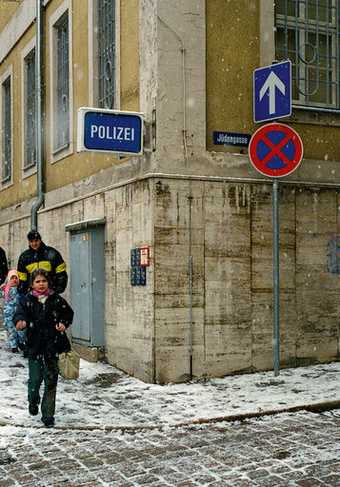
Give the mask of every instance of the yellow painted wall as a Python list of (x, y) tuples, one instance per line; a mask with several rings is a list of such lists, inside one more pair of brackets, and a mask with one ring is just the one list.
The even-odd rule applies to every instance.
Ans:
[[(72, 53), (73, 59), (73, 99), (74, 107), (73, 130), (74, 154), (53, 164), (46, 163), (46, 175), (47, 179), (46, 190), (50, 191), (86, 177), (108, 167), (121, 162), (118, 158), (110, 154), (88, 152), (76, 153), (77, 121), (77, 109), (82, 106), (89, 106), (88, 65), (88, 40), (87, 35), (88, 15), (86, 2), (82, 0), (73, 0), (73, 49)], [(121, 51), (121, 109), (139, 111), (139, 89), (138, 24), (138, 0), (123, 0), (121, 4), (121, 17), (120, 21), (121, 37), (120, 41)], [(59, 2), (51, 2), (47, 11), (47, 21)], [(50, 74), (48, 69), (46, 73), (47, 87), (51, 86), (49, 80)], [(50, 110), (49, 101), (49, 92), (47, 89), (47, 110)], [(52, 52), (48, 44), (47, 53)], [(46, 144), (49, 150), (49, 136)], [(47, 57), (47, 66), (50, 61)]]
[(34, 178), (31, 177), (23, 179), (22, 176), (22, 103), (21, 66), (21, 52), (30, 41), (34, 35), (34, 29), (29, 29), (12, 50), (4, 61), (0, 65), (0, 77), (6, 72), (11, 65), (12, 69), (12, 85), (11, 83), (13, 109), (12, 116), (13, 138), (13, 153), (12, 151), (13, 165), (12, 172), (13, 184), (1, 191), (0, 204), (0, 209), (34, 196), (36, 185)]
[(209, 150), (227, 150), (220, 146), (213, 146), (212, 141), (212, 131), (224, 131), (249, 133), (253, 130), (252, 115), (252, 80), (251, 73), (253, 69), (259, 65), (259, 2), (252, 0), (233, 0), (228, 2), (224, 0), (210, 0), (206, 2), (207, 25), (207, 146)]
[(122, 0), (121, 5), (121, 45), (125, 47), (121, 51), (121, 109), (126, 110), (134, 111), (138, 110), (139, 104), (139, 28), (138, 24), (139, 20), (138, 16), (139, 0)]
[[(253, 123), (252, 95), (252, 74), (254, 69), (260, 66), (260, 0), (210, 0), (206, 2), (207, 19), (206, 23), (207, 29), (207, 144), (208, 150), (231, 152), (243, 150), (235, 147), (225, 147), (212, 144), (212, 131), (238, 132), (252, 134), (259, 125)], [(324, 114), (317, 114), (301, 110), (294, 110), (293, 118), (283, 120), (293, 127), (301, 135), (304, 145), (304, 157), (311, 159), (330, 160), (340, 160), (340, 145), (339, 141), (340, 127), (340, 115)]]
[[(53, 14), (63, 2), (59, 0), (51, 0), (47, 6), (45, 14), (45, 69), (44, 73), (46, 90), (45, 91), (46, 128), (45, 136), (46, 148), (45, 170), (46, 176), (46, 191), (50, 191), (87, 177), (122, 161), (110, 154), (86, 152), (82, 153), (76, 153), (77, 127), (77, 109), (82, 106), (89, 106), (88, 41), (88, 15), (87, 8), (88, 2), (84, 0), (73, 0), (73, 12), (72, 21), (73, 25), (72, 42), (73, 82), (73, 154), (51, 164), (50, 147), (50, 97), (51, 81), (50, 76), (51, 50), (49, 34), (49, 20)], [(22, 180), (21, 170), (22, 166), (21, 141), (21, 109), (22, 105), (21, 88), (21, 51), (35, 34), (35, 26), (31, 26), (0, 66), (0, 77), (9, 65), (13, 64), (13, 93), (14, 109), (13, 132), (14, 148), (13, 152), (14, 168), (14, 184), (1, 191), (0, 208), (6, 207), (35, 195), (36, 180), (34, 175)], [(120, 87), (121, 109), (139, 111), (139, 47), (138, 43), (139, 33), (138, 0), (121, 0), (120, 39), (121, 74)], [(6, 9), (8, 18), (13, 11), (13, 9)]]

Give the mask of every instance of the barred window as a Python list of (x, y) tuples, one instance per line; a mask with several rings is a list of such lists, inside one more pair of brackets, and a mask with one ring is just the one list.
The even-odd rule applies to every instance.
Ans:
[(2, 183), (5, 183), (11, 180), (12, 170), (12, 127), (11, 104), (11, 77), (9, 76), (2, 84)]
[(98, 59), (98, 106), (101, 108), (113, 109), (115, 104), (115, 46), (115, 0), (97, 0), (97, 37)]
[(55, 127), (54, 150), (58, 151), (69, 146), (70, 140), (70, 122), (69, 113), (70, 109), (69, 94), (69, 33), (68, 12), (66, 12), (54, 26), (55, 31), (56, 65), (56, 82), (55, 87), (56, 93), (56, 99), (54, 119)]
[(36, 151), (36, 119), (35, 98), (36, 92), (35, 69), (35, 51), (34, 49), (24, 58), (25, 88), (25, 138), (24, 142), (25, 146), (24, 153), (24, 170), (28, 169), (36, 165), (36, 160), (37, 156)]
[(290, 59), (292, 63), (292, 73), (293, 83), (292, 88), (294, 104), (307, 107), (318, 107), (322, 109), (340, 109), (339, 90), (339, 10), (340, 4), (339, 0), (276, 0), (275, 4), (276, 44), (276, 59), (281, 60)]

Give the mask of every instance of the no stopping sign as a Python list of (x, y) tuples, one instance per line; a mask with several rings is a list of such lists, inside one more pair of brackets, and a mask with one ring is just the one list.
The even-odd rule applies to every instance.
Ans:
[(303, 144), (301, 138), (297, 132), (287, 125), (278, 123), (269, 123), (259, 128), (253, 135), (250, 141), (248, 151), (250, 160), (254, 168), (262, 174), (271, 177), (282, 177), (290, 174), (297, 169), (302, 160), (303, 154)]

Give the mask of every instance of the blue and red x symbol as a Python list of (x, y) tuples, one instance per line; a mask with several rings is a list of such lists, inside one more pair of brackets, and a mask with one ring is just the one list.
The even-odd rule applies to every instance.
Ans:
[(300, 136), (292, 129), (287, 125), (276, 123), (270, 123), (259, 128), (253, 135), (249, 145), (249, 155), (251, 162), (257, 171), (267, 176), (276, 177), (280, 177), (285, 176), (293, 172), (301, 162), (303, 154), (303, 145)]

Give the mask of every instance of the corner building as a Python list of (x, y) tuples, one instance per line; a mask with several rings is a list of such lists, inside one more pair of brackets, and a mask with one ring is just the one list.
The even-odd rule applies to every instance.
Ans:
[[(180, 382), (192, 377), (217, 377), (232, 373), (273, 369), (272, 240), (272, 181), (253, 170), (245, 147), (222, 142), (233, 140), (216, 132), (250, 135), (259, 127), (252, 122), (252, 70), (288, 58), (293, 62), (293, 115), (285, 121), (300, 134), (304, 144), (304, 158), (298, 170), (280, 181), (281, 367), (338, 360), (340, 339), (339, 320), (339, 232), (340, 135), (339, 1), (287, 1), (237, 0), (43, 0), (43, 153), (45, 200), (38, 213), (39, 230), (47, 244), (58, 247), (67, 262), (70, 281), (67, 293), (76, 312), (72, 338), (85, 355), (95, 358), (101, 353), (111, 364), (147, 382)], [(26, 234), (30, 226), (30, 212), (37, 195), (36, 104), (35, 52), (36, 8), (35, 0), (0, 1), (0, 243), (7, 250), (12, 266), (26, 245)], [(142, 112), (145, 118), (144, 155), (139, 157), (96, 152), (77, 152), (77, 111), (85, 106)], [(149, 253), (149, 266), (140, 268), (139, 260), (141, 246)]]

